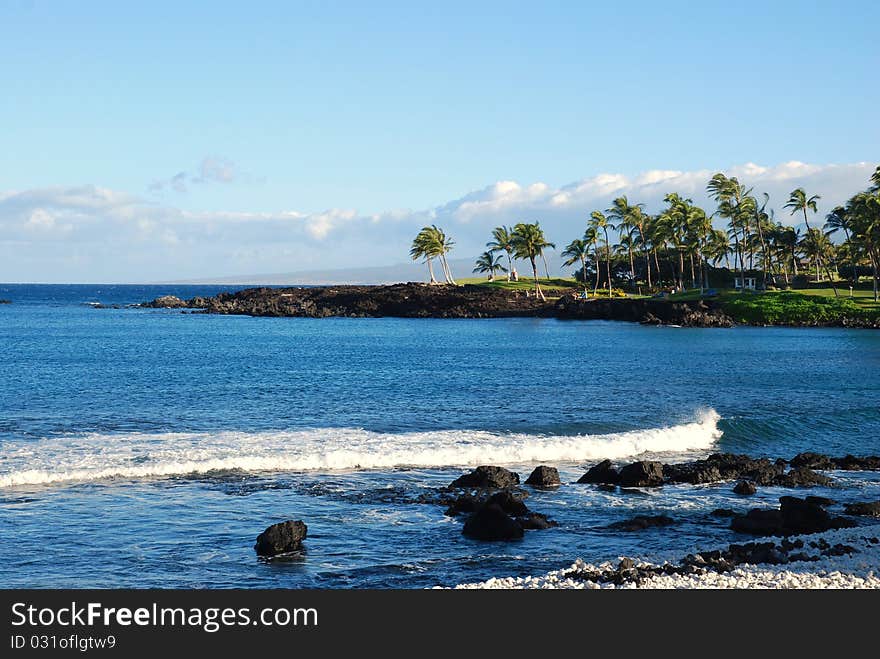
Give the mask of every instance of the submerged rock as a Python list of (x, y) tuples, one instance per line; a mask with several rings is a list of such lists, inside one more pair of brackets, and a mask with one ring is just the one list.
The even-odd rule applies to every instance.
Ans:
[(608, 528), (626, 531), (635, 531), (642, 530), (653, 527), (662, 527), (669, 526), (676, 523), (670, 516), (662, 515), (648, 516), (639, 515), (630, 519), (610, 524)]
[(480, 508), (465, 521), (462, 532), (466, 536), (478, 540), (491, 541), (512, 540), (522, 538), (524, 534), (524, 529), (521, 523), (510, 516), (498, 504), (488, 504)]
[(517, 517), (517, 520), (525, 530), (545, 530), (559, 525), (558, 523), (547, 518), (547, 516), (541, 513), (529, 512), (528, 514), (522, 515)]
[(541, 465), (535, 468), (526, 480), (524, 484), (540, 488), (547, 488), (558, 487), (561, 483), (558, 471), (555, 467)]
[(449, 487), (454, 488), (502, 489), (513, 487), (520, 483), (519, 475), (504, 468), (495, 466), (480, 466), (471, 472), (461, 476), (451, 483)]
[(735, 517), (730, 524), (734, 531), (756, 535), (771, 535), (782, 536), (815, 533), (854, 526), (853, 522), (845, 518), (832, 516), (817, 502), (790, 496), (782, 496), (780, 500), (780, 509), (752, 509), (742, 516)]
[(880, 517), (880, 501), (873, 502), (858, 502), (845, 505), (844, 511), (848, 514), (853, 515), (875, 517)]
[(302, 542), (307, 536), (307, 525), (301, 521), (289, 521), (273, 524), (257, 536), (254, 548), (259, 556), (270, 557), (302, 550)]

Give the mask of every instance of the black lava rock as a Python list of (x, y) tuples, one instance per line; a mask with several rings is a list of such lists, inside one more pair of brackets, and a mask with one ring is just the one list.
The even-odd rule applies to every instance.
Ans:
[(662, 485), (663, 481), (663, 467), (661, 463), (652, 461), (640, 461), (625, 466), (620, 471), (618, 484), (622, 487), (649, 487)]
[(558, 471), (555, 467), (551, 467), (542, 465), (535, 468), (526, 480), (524, 484), (540, 488), (547, 488), (558, 487), (561, 483)]
[(509, 516), (499, 505), (491, 504), (482, 507), (470, 516), (466, 521), (461, 532), (466, 536), (474, 539), (486, 541), (504, 541), (522, 538), (524, 534), (523, 524)]
[(619, 471), (613, 467), (610, 460), (604, 460), (589, 469), (576, 483), (610, 484), (611, 485), (617, 484), (619, 480)]
[(749, 481), (743, 480), (739, 481), (733, 489), (733, 492), (739, 495), (749, 496), (754, 495), (757, 491), (756, 485)]
[(301, 521), (288, 520), (269, 527), (257, 537), (254, 548), (259, 556), (270, 557), (302, 550), (302, 542), (307, 536), (307, 525)]
[(519, 484), (520, 480), (518, 474), (501, 467), (493, 466), (480, 466), (471, 472), (461, 476), (450, 484), (451, 488), (503, 489), (513, 487)]

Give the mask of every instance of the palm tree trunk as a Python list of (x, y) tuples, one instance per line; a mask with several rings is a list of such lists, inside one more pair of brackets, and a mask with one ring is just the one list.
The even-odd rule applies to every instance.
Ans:
[(653, 288), (652, 287), (651, 268), (651, 263), (650, 254), (647, 250), (645, 253), (646, 262), (646, 266), (647, 284), (649, 289)]
[(541, 256), (545, 269), (546, 278), (549, 280), (550, 279), (549, 270), (547, 264), (546, 258), (544, 253), (542, 249), (541, 254)]
[(582, 252), (580, 258), (582, 265), (582, 270), (581, 270), (584, 286), (584, 293), (586, 297), (588, 294), (587, 280), (586, 265), (586, 257)]
[[(629, 257), (631, 268), (631, 277), (632, 285), (635, 286), (635, 279), (636, 281), (634, 266), (634, 260), (632, 248), (633, 247), (629, 246)], [(629, 239), (632, 239), (631, 235)]]
[(611, 298), (611, 280), (610, 257), (610, 243), (608, 237), (608, 233), (607, 228), (603, 228), (605, 236), (606, 244), (606, 267), (607, 273), (608, 291), (609, 301)]
[(438, 283), (435, 277), (432, 264), (432, 259), (428, 257), (427, 261), (430, 277), (430, 284), (436, 284)]
[(505, 250), (507, 255), (509, 266), (507, 276), (507, 282), (511, 281), (512, 273), (513, 271), (512, 260), (511, 256), (510, 251)]
[(598, 288), (600, 279), (600, 262), (598, 248), (598, 244), (594, 244), (594, 255), (596, 274), (595, 282), (594, 287), (594, 297), (597, 297)]
[(539, 285), (538, 273), (536, 263), (534, 256), (530, 256), (530, 263), (532, 267), (535, 285), (535, 290), (536, 296), (543, 300), (546, 299)]

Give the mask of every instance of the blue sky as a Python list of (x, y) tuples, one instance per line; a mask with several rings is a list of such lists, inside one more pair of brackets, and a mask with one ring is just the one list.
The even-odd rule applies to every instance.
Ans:
[[(648, 171), (702, 172), (755, 164), (772, 169), (793, 161), (815, 167), (875, 162), (880, 156), (880, 130), (877, 125), (880, 4), (872, 2), (617, 3), (549, 2), (340, 3), (296, 2), (130, 3), (4, 0), (0, 4), (0, 225), (37, 219), (31, 225), (56, 230), (55, 238), (0, 235), (0, 280), (112, 278), (121, 281), (154, 280), (163, 273), (181, 277), (281, 271), (351, 264), (366, 235), (401, 250), (406, 234), (424, 215), (505, 181), (559, 188), (607, 173), (635, 179)], [(275, 218), (277, 236), (271, 227), (193, 232), (174, 225), (198, 217), (209, 229), (224, 217)], [(310, 220), (330, 229), (308, 232), (302, 241), (283, 224), (330, 213), (346, 220)], [(120, 249), (141, 250), (153, 240), (169, 253), (107, 263)], [(197, 243), (214, 240), (208, 262), (193, 261)], [(477, 246), (464, 229), (461, 250)], [(387, 238), (375, 227), (395, 224)], [(862, 187), (858, 168), (849, 186)], [(52, 261), (66, 249), (67, 262)]]

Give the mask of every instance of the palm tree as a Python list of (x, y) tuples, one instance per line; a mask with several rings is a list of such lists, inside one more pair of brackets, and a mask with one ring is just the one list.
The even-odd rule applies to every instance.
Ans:
[(868, 192), (880, 192), (880, 165), (878, 165), (876, 169), (871, 178), (872, 185)]
[[(821, 198), (817, 195), (808, 196), (803, 188), (798, 188), (791, 192), (789, 200), (784, 207), (791, 209), (791, 216), (800, 211), (803, 213), (808, 235), (811, 230), (808, 218), (808, 210), (812, 210), (813, 214), (817, 212), (817, 206), (816, 202)], [(830, 272), (826, 266), (824, 266), (834, 292), (835, 297), (839, 296), (838, 291)], [(817, 268), (823, 265), (824, 260), (822, 254), (817, 252)]]
[(820, 263), (827, 259), (832, 250), (832, 245), (827, 235), (818, 229), (809, 228), (801, 243), (802, 250), (807, 258), (814, 260), (816, 269), (816, 276), (817, 282), (820, 281)]
[[(593, 248), (594, 261), (596, 276), (594, 286), (594, 296), (596, 298), (599, 284), (599, 238), (598, 231), (593, 227), (588, 227), (584, 234), (584, 241)], [(586, 281), (586, 273), (583, 274)]]
[[(749, 197), (752, 189), (747, 189), (740, 183), (736, 177), (727, 177), (721, 173), (716, 173), (707, 184), (707, 191), (718, 204), (718, 208), (714, 214), (727, 219), (730, 227), (730, 235), (734, 238), (735, 256), (739, 263), (740, 276), (742, 284), (741, 290), (745, 293), (745, 254), (749, 239), (750, 211), (755, 200)], [(742, 231), (742, 239), (739, 238)]]
[(509, 282), (512, 275), (515, 271), (512, 261), (513, 246), (512, 243), (512, 231), (506, 226), (503, 225), (492, 229), (492, 240), (485, 245), (493, 251), (505, 251), (508, 261), (507, 278)]
[(836, 206), (830, 213), (826, 215), (825, 227), (828, 233), (833, 233), (839, 230), (843, 230), (845, 237), (845, 244), (848, 256), (850, 257), (852, 268), (852, 282), (855, 287), (858, 279), (856, 268), (856, 260), (850, 234), (851, 225), (849, 213), (844, 206)]
[(601, 229), (604, 234), (607, 282), (609, 300), (612, 296), (611, 270), (610, 261), (611, 247), (608, 232), (609, 229), (614, 229), (613, 225), (609, 222), (607, 217), (600, 211), (596, 210), (591, 213), (591, 219), (589, 222), (589, 226), (597, 231)]
[(413, 259), (426, 258), (431, 276), (431, 283), (437, 283), (433, 273), (431, 259), (436, 258), (440, 261), (446, 283), (455, 284), (445, 255), (454, 247), (454, 241), (446, 235), (444, 231), (435, 225), (423, 227), (412, 243), (410, 254)]
[(566, 266), (570, 266), (579, 261), (580, 261), (582, 269), (581, 271), (584, 284), (584, 293), (587, 294), (587, 275), (586, 262), (588, 257), (591, 244), (586, 235), (581, 239), (576, 239), (569, 243), (560, 254), (567, 259), (562, 264)]
[(488, 273), (488, 281), (494, 281), (496, 272), (508, 272), (501, 262), (502, 257), (499, 254), (496, 258), (494, 251), (486, 251), (479, 256), (476, 262), (476, 266), (473, 271), (475, 273)]
[(429, 270), (430, 278), (430, 284), (436, 284), (438, 283), (435, 277), (432, 264), (432, 260), (436, 254), (436, 247), (431, 234), (430, 227), (423, 227), (413, 241), (410, 251), (411, 258), (415, 261), (424, 258)]
[[(635, 243), (633, 236), (634, 231), (643, 223), (642, 212), (644, 205), (640, 204), (631, 205), (625, 195), (613, 200), (612, 207), (606, 210), (608, 219), (615, 221), (615, 226), (621, 233), (621, 244), (626, 247), (631, 269), (631, 279), (634, 285), (636, 279), (633, 252), (633, 247)], [(626, 232), (627, 240), (623, 240), (624, 232)]]
[(532, 268), (535, 285), (535, 295), (545, 301), (546, 299), (540, 287), (536, 262), (536, 258), (549, 248), (555, 248), (554, 244), (547, 241), (538, 221), (534, 223), (517, 223), (511, 235), (514, 257), (518, 259), (528, 260)]

